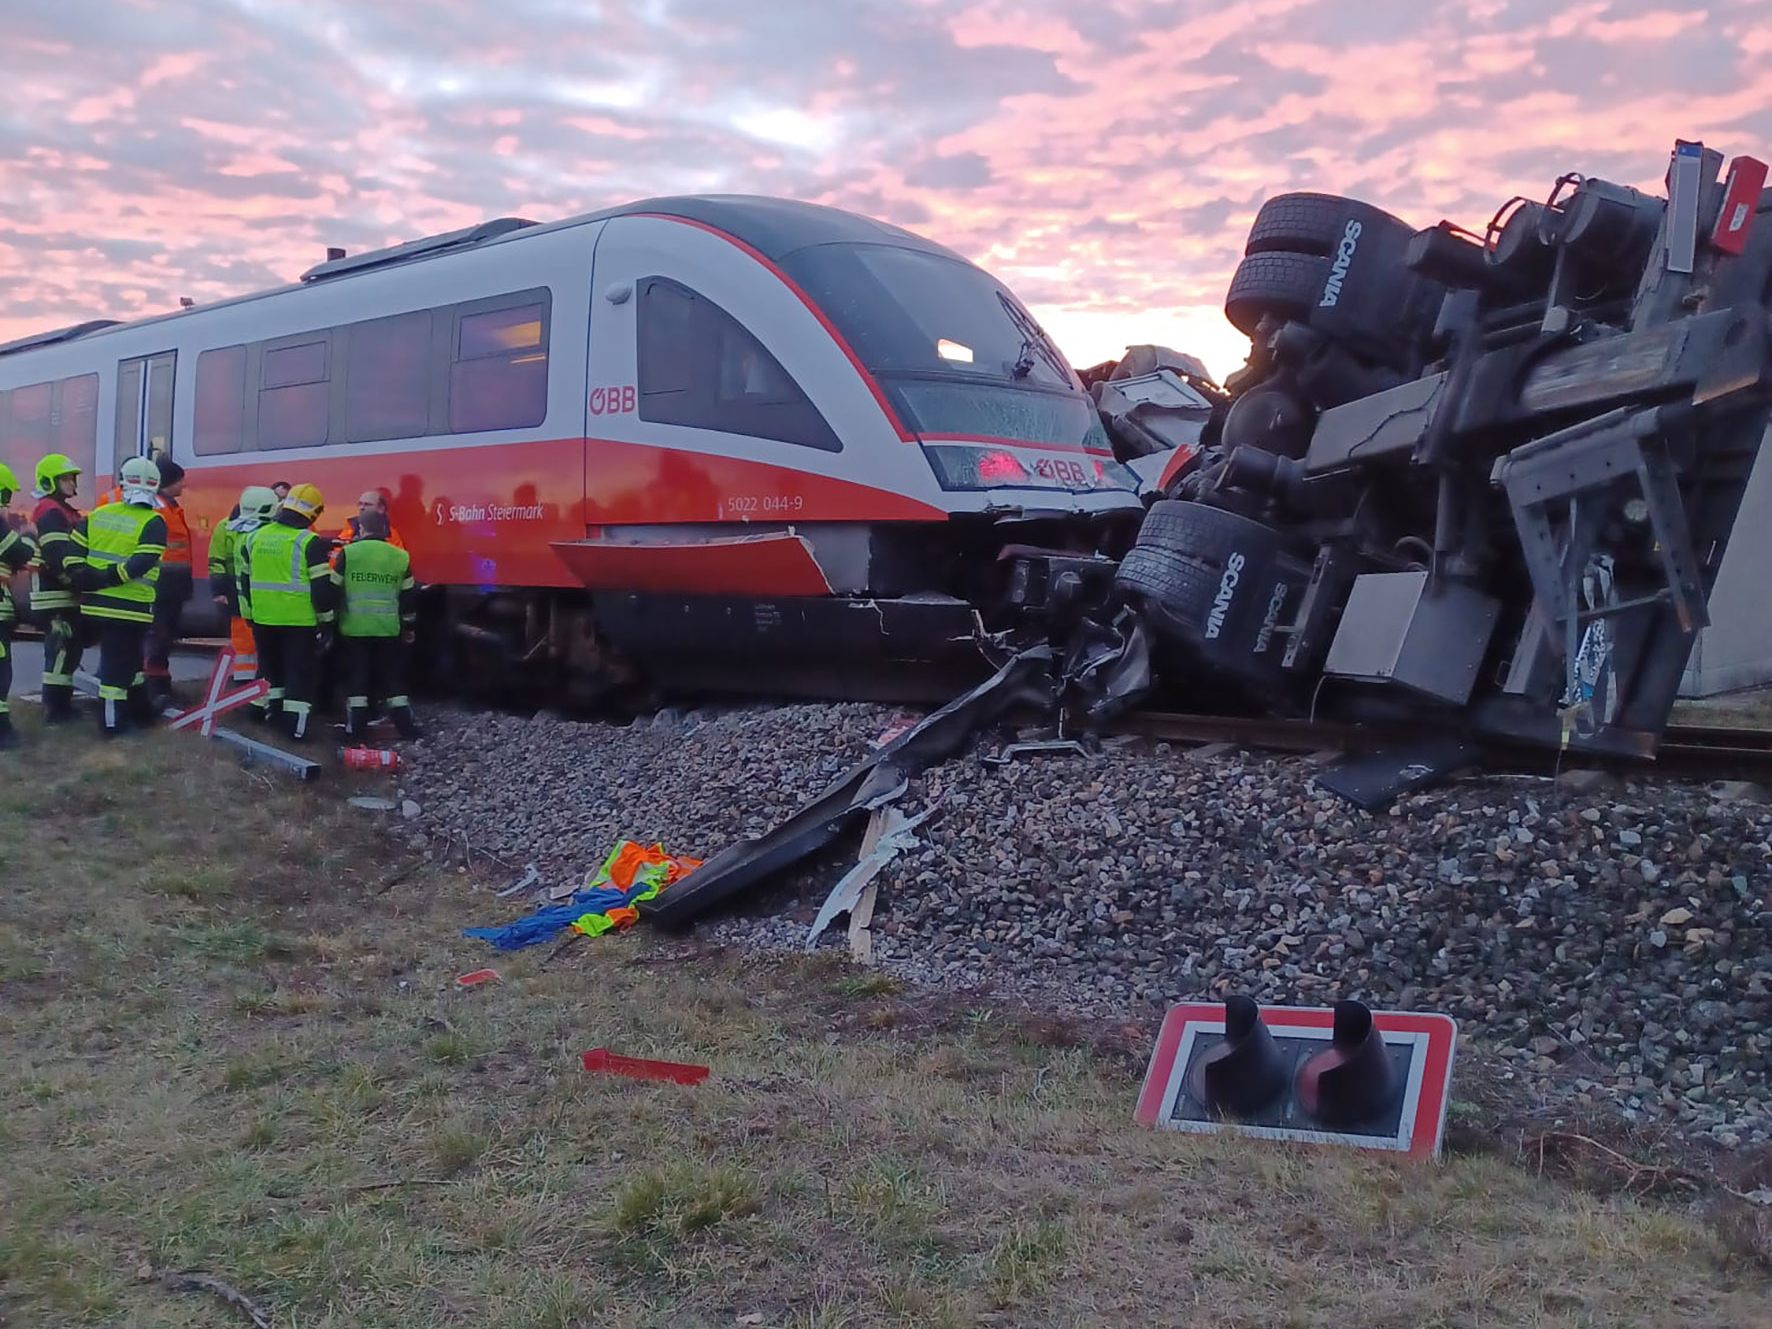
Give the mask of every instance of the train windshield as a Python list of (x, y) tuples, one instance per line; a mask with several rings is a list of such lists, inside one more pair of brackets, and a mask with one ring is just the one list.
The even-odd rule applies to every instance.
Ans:
[(884, 385), (907, 422), (923, 436), (987, 436), (1047, 445), (1106, 446), (1094, 411), (1067, 362), (1025, 308), (995, 279), (972, 265), (936, 254), (886, 245), (835, 244), (810, 247), (789, 256), (782, 265), (822, 309), (870, 372)]
[(879, 375), (929, 373), (991, 379), (1033, 387), (1074, 389), (1076, 385), (1070, 368), (1015, 298), (984, 271), (963, 262), (916, 250), (880, 245), (819, 245), (791, 255), (783, 265), (834, 322), (868, 369)]

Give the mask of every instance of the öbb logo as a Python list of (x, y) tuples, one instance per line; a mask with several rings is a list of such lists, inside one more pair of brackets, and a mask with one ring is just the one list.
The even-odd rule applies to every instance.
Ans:
[(636, 407), (636, 388), (632, 385), (594, 387), (590, 392), (588, 405), (590, 414), (599, 415), (632, 413)]

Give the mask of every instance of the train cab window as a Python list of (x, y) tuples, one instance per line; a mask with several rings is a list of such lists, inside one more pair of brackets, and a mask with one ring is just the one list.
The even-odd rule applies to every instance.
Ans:
[(318, 446), (328, 443), (330, 404), (328, 341), (321, 339), (269, 347), (263, 353), (257, 405), (258, 444), (262, 449), (282, 449)]
[(424, 436), (428, 433), (431, 368), (432, 312), (423, 310), (354, 324), (346, 331), (345, 410), (346, 442), (363, 442)]
[(245, 415), (246, 369), (247, 353), (244, 345), (202, 351), (197, 358), (194, 403), (193, 451), (198, 455), (233, 454), (241, 449)]
[(642, 281), (637, 313), (639, 414), (643, 420), (763, 438), (834, 452), (842, 445), (826, 420), (780, 363), (731, 314), (698, 293), (667, 279), (656, 277)]
[(501, 306), (488, 308), (484, 302), (458, 307), (457, 333), (449, 373), (449, 427), (452, 434), (536, 427), (545, 421), (547, 405), (549, 301), (545, 297), (511, 305), (509, 297), (500, 297)]

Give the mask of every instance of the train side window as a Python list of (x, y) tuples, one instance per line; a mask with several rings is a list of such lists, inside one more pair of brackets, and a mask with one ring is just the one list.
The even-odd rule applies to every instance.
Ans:
[(639, 415), (645, 421), (728, 432), (835, 452), (842, 446), (829, 424), (792, 377), (752, 334), (720, 306), (676, 282), (655, 276), (643, 282), (637, 311)]
[(193, 449), (196, 455), (215, 455), (235, 453), (241, 450), (245, 418), (246, 346), (238, 345), (202, 351), (197, 358), (195, 383)]
[(263, 352), (257, 407), (258, 442), (261, 449), (285, 449), (319, 446), (329, 442), (330, 392), (328, 342), (323, 338), (268, 347)]
[(97, 440), (97, 408), (99, 381), (96, 373), (70, 377), (55, 384), (55, 400), (53, 415), (54, 450), (77, 457), (87, 455), (95, 449)]
[(51, 450), (54, 384), (46, 382), (12, 389), (8, 419), (8, 441), (12, 448), (34, 460)]
[(512, 305), (505, 296), (495, 308), (484, 302), (459, 307), (454, 352), (449, 372), (449, 428), (452, 434), (535, 427), (545, 422), (547, 404), (549, 299), (545, 298)]
[(432, 326), (432, 311), (425, 310), (353, 324), (346, 330), (345, 367), (346, 442), (361, 442), (424, 436), (428, 432)]

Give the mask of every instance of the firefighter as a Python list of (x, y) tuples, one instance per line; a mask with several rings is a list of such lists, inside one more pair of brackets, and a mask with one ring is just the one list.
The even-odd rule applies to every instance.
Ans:
[(144, 644), (155, 617), (157, 586), (166, 549), (166, 522), (156, 503), (161, 474), (154, 462), (141, 457), (128, 459), (120, 470), (124, 503), (103, 505), (78, 523), (73, 534), (76, 585), (81, 589), (83, 616), (98, 629), (101, 733), (113, 738), (133, 724), (145, 729), (155, 717), (144, 670)]
[(83, 517), (71, 501), (78, 493), (79, 468), (64, 454), (50, 454), (37, 462), (34, 495), (38, 500), (30, 521), (36, 529), (40, 563), (30, 601), (31, 613), (42, 622), (44, 634), (44, 665), (42, 694), (45, 723), (58, 724), (72, 719), (73, 676), (80, 663), (83, 645), (83, 623), (73, 580), (74, 530)]
[(161, 704), (171, 697), (170, 655), (179, 636), (183, 611), (194, 589), (191, 540), (187, 517), (179, 501), (185, 485), (185, 468), (163, 455), (155, 463), (160, 482), (155, 506), (166, 526), (166, 547), (156, 591), (152, 624), (147, 638), (145, 670), (150, 697)]
[(255, 642), (240, 599), (236, 560), (245, 538), (274, 516), (279, 501), (273, 489), (257, 485), (245, 488), (228, 520), (214, 531), (209, 548), (208, 569), (210, 594), (216, 606), (229, 616), (230, 647), (234, 657), (232, 680), (237, 683), (248, 682), (257, 676), (257, 655)]
[(38, 549), (21, 521), (7, 511), (18, 484), (15, 474), (5, 463), (0, 462), (0, 749), (14, 747), (18, 740), (10, 720), (8, 699), (13, 675), (12, 640), (16, 611), (8, 583), (11, 576), (22, 570), (36, 558)]
[(327, 565), (330, 542), (316, 535), (311, 527), (324, 509), (324, 498), (315, 486), (297, 483), (280, 505), (274, 519), (249, 535), (240, 592), (253, 624), (261, 672), (270, 686), (268, 718), (284, 717), (291, 738), (306, 741), (315, 697), (321, 646), (330, 636), (335, 618), (336, 588)]
[(343, 672), (349, 693), (346, 704), (346, 734), (358, 738), (368, 729), (371, 701), (378, 701), (404, 739), (417, 739), (420, 735), (406, 691), (405, 653), (416, 621), (417, 595), (408, 553), (390, 542), (385, 513), (363, 512), (355, 522), (356, 538), (336, 555), (333, 575), (339, 586), (339, 633)]

